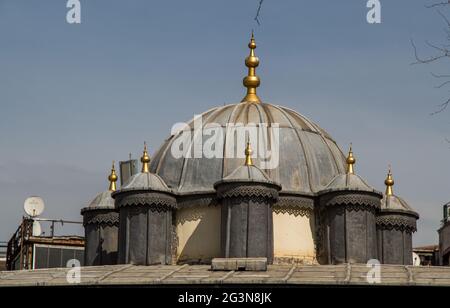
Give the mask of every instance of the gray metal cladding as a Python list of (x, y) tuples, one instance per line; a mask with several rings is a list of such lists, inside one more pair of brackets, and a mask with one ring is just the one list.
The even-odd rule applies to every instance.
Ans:
[(172, 211), (168, 209), (166, 210), (154, 210), (151, 206), (145, 205), (129, 206), (120, 208), (120, 223), (119, 256), (119, 263), (124, 264), (148, 265), (157, 264), (171, 264), (172, 259), (171, 250)]
[(113, 209), (114, 207), (114, 200), (111, 196), (111, 191), (106, 191), (99, 193), (91, 202), (88, 206), (88, 208), (83, 209), (85, 210), (99, 208), (108, 208)]
[[(201, 115), (202, 125), (200, 132), (194, 130), (194, 120), (187, 123), (191, 130), (192, 137), (189, 143), (191, 158), (175, 158), (170, 149), (181, 133), (169, 137), (155, 154), (151, 164), (151, 171), (159, 175), (174, 191), (183, 193), (207, 191), (213, 191), (213, 184), (233, 172), (238, 166), (242, 165), (244, 160), (243, 153), (235, 153), (235, 157), (219, 158), (209, 158), (204, 155), (200, 158), (193, 158), (194, 143), (205, 143), (212, 134), (208, 129), (212, 125), (219, 125), (221, 133), (224, 137), (220, 152), (227, 153), (236, 143), (236, 135), (231, 131), (226, 129), (228, 124), (237, 124), (243, 126), (255, 124), (263, 129), (262, 145), (259, 149), (261, 156), (267, 156), (271, 148), (271, 128), (279, 124), (279, 164), (277, 168), (264, 170), (272, 180), (280, 183), (285, 191), (294, 191), (308, 194), (320, 191), (337, 175), (345, 172), (345, 158), (333, 139), (321, 128), (303, 116), (294, 111), (284, 107), (263, 103), (259, 104), (235, 104), (213, 108)], [(254, 163), (259, 167), (260, 159), (254, 158)]]
[[(154, 190), (164, 192), (169, 192), (170, 190), (164, 181), (157, 175), (148, 172), (144, 173), (141, 172), (136, 174), (131, 177), (127, 183), (123, 186), (119, 192), (123, 192), (129, 190)], [(114, 191), (113, 195), (117, 195), (119, 193)]]
[(377, 230), (378, 246), (381, 251), (379, 251), (379, 257), (381, 262), (385, 264), (397, 264), (412, 265), (412, 233), (417, 230), (416, 222), (419, 216), (404, 200), (395, 195), (385, 195), (381, 202), (381, 209), (377, 217)]
[(81, 210), (81, 214), (83, 215), (83, 224), (85, 228), (85, 265), (90, 266), (94, 265), (113, 264), (117, 264), (117, 249), (118, 227), (118, 214), (115, 209), (114, 204), (114, 200), (111, 196), (111, 191), (105, 191), (98, 194), (89, 205)]
[(393, 264), (412, 265), (412, 234), (408, 233), (403, 230), (393, 228), (393, 229), (377, 229), (378, 246), (379, 248), (378, 257), (381, 263), (386, 264)]
[(331, 206), (327, 210), (327, 220), (328, 238), (325, 242), (328, 249), (328, 264), (353, 263), (366, 263), (368, 260), (377, 258), (377, 237), (375, 219), (375, 211), (370, 207), (358, 207), (342, 205)]

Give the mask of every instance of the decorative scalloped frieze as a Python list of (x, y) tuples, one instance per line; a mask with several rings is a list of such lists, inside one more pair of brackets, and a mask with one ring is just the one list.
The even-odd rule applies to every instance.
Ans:
[(95, 211), (85, 212), (83, 216), (83, 225), (85, 226), (91, 224), (113, 226), (118, 226), (119, 224), (119, 215), (117, 212), (113, 211), (108, 211), (103, 210), (99, 211)]
[(236, 184), (226, 184), (222, 185), (217, 188), (217, 194), (220, 199), (225, 198), (249, 198), (258, 202), (262, 199), (277, 201), (278, 197), (278, 191), (274, 188), (268, 186), (260, 185), (243, 185), (238, 183)]
[(377, 228), (385, 230), (395, 230), (404, 231), (412, 233), (417, 231), (416, 219), (411, 217), (396, 215), (384, 215), (380, 216), (377, 216), (376, 220)]
[(176, 199), (172, 196), (160, 193), (151, 192), (149, 193), (144, 193), (132, 194), (130, 193), (116, 196), (116, 202), (119, 208), (129, 206), (141, 206), (150, 207), (152, 210), (161, 211), (176, 209), (177, 206)]
[(332, 194), (322, 199), (322, 203), (326, 205), (326, 206), (345, 205), (347, 209), (352, 210), (358, 211), (360, 206), (367, 206), (372, 207), (376, 209), (380, 208), (380, 198), (374, 195), (368, 194), (347, 193), (349, 194)]

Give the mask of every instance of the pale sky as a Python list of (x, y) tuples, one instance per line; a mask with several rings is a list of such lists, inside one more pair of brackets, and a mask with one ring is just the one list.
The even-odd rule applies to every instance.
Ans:
[(254, 27), (261, 64), (257, 74), (261, 77), (260, 97), (265, 101), (289, 107), (308, 117), (328, 131), (345, 152), (353, 141), (357, 172), (377, 189), (383, 190), (387, 164), (392, 164), (396, 184), (394, 190), (420, 213), (419, 230), (414, 236), (414, 245), (437, 244), (437, 231), (442, 214), (442, 205), (450, 200), (450, 144), (444, 140), (450, 137), (450, 110), (435, 116), (428, 115), (450, 94), (447, 88), (436, 89), (437, 81), (429, 73), (450, 74), (450, 68), (446, 60), (433, 65), (411, 65), (415, 58), (410, 42), (413, 38), (422, 54), (430, 54), (424, 42), (445, 43), (444, 23), (435, 10), (424, 8), (430, 0), (382, 0), (382, 23), (374, 25), (366, 22), (366, 0), (324, 1), (304, 0), (264, 1), (259, 26), (253, 21), (259, 0), (132, 0), (82, 0), (81, 25), (71, 25), (66, 22), (66, 0), (0, 0), (0, 241), (6, 241), (15, 230), (23, 214), (23, 202), (28, 195), (41, 195), (46, 202), (45, 217), (81, 220), (80, 211), (97, 193), (107, 188), (107, 177), (112, 160), (126, 160), (130, 151), (137, 157), (146, 139), (153, 154), (168, 134), (174, 123), (187, 120), (212, 107), (240, 101), (244, 94), (241, 78), (247, 73), (244, 64), (250, 32)]

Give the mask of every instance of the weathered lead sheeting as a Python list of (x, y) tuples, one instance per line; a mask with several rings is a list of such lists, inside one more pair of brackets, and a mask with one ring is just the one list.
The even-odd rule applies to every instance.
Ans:
[[(226, 134), (226, 128), (228, 124), (248, 125), (248, 124), (265, 125), (263, 148), (270, 150), (269, 145), (272, 125), (278, 124), (280, 128), (279, 133), (279, 141), (280, 145), (279, 154), (279, 164), (277, 168), (265, 170), (272, 180), (280, 183), (285, 191), (294, 191), (308, 194), (320, 191), (337, 175), (345, 172), (345, 159), (335, 142), (325, 131), (305, 117), (288, 108), (265, 103), (255, 104), (234, 104), (213, 108), (201, 115), (202, 126), (200, 132), (194, 131), (194, 120), (188, 123), (192, 137), (187, 144), (193, 154), (194, 143), (203, 144), (211, 135), (206, 128), (215, 125), (225, 138), (221, 150), (224, 153), (233, 146), (238, 146), (230, 134)], [(180, 133), (170, 137), (155, 154), (151, 164), (151, 171), (161, 176), (164, 181), (176, 192), (186, 193), (202, 191), (213, 191), (213, 184), (229, 174), (242, 164), (244, 158), (175, 158), (172, 154), (172, 146), (175, 140), (179, 137)], [(236, 154), (243, 156), (243, 151)], [(256, 142), (252, 140), (252, 144), (256, 146)], [(258, 166), (258, 158), (254, 163)]]

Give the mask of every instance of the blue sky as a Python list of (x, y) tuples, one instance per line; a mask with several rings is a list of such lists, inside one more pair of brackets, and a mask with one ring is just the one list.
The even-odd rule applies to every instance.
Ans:
[(415, 39), (420, 52), (428, 54), (424, 41), (445, 42), (444, 23), (435, 10), (425, 9), (428, 0), (382, 0), (382, 24), (371, 25), (366, 22), (366, 0), (324, 1), (304, 0), (264, 0), (260, 27), (254, 21), (258, 0), (160, 0), (82, 0), (82, 24), (76, 25), (66, 24), (66, 0), (0, 0), (0, 240), (7, 240), (21, 219), (23, 200), (36, 193), (45, 199), (47, 207), (44, 216), (80, 220), (79, 210), (98, 192), (107, 188), (106, 178), (112, 160), (125, 160), (130, 152), (140, 156), (143, 141), (147, 140), (152, 154), (166, 137), (175, 122), (184, 121), (214, 106), (240, 101), (244, 94), (242, 79), (246, 72), (244, 65), (250, 31), (254, 27), (261, 64), (257, 74), (261, 77), (260, 97), (265, 101), (290, 107), (309, 117), (329, 132), (345, 152), (351, 141), (357, 158), (356, 171), (376, 188), (383, 191), (387, 165), (392, 163), (395, 181), (395, 192), (407, 200), (420, 213), (419, 230), (414, 239), (416, 245), (436, 243), (442, 204), (450, 200), (450, 145), (444, 139), (450, 137), (450, 110), (435, 116), (428, 115), (450, 94), (447, 89), (435, 89), (436, 81), (429, 72), (450, 73), (447, 61), (429, 65), (411, 65), (415, 58), (409, 39)]

